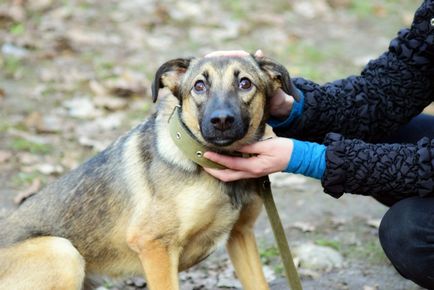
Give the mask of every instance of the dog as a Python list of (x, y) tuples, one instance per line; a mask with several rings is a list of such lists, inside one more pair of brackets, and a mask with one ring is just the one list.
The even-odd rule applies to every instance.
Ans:
[(212, 253), (219, 244), (225, 243), (237, 275), (245, 290), (269, 289), (263, 273), (253, 231), (253, 227), (263, 205), (254, 179), (225, 183), (214, 178), (185, 156), (169, 134), (168, 123), (176, 106), (182, 122), (196, 140), (210, 150), (230, 154), (242, 146), (259, 140), (267, 134), (268, 103), (271, 95), (279, 88), (296, 98), (297, 94), (286, 68), (270, 59), (250, 55), (241, 57), (178, 58), (165, 63), (157, 70), (152, 90), (153, 101), (159, 100), (155, 112), (142, 123), (121, 137), (100, 153), (29, 198), (7, 217), (0, 221), (0, 289), (26, 290), (31, 289), (90, 289), (94, 278), (100, 276), (122, 277), (143, 274), (151, 290), (179, 290), (178, 273), (200, 262)]

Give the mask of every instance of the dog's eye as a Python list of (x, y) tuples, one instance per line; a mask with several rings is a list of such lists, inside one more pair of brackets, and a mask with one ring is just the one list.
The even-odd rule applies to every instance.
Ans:
[(199, 80), (200, 81), (196, 81), (196, 83), (195, 83), (193, 88), (196, 93), (200, 94), (205, 92), (206, 90), (206, 86), (204, 82)]
[(239, 83), (239, 88), (243, 90), (249, 90), (252, 86), (252, 84), (250, 80), (246, 78), (242, 78)]

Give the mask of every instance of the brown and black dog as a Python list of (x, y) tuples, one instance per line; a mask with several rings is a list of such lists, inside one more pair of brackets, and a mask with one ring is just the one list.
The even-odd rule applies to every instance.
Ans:
[(196, 264), (213, 252), (219, 243), (225, 243), (237, 274), (244, 288), (252, 290), (269, 289), (263, 273), (253, 232), (253, 225), (261, 210), (262, 202), (256, 191), (256, 182), (252, 180), (224, 183), (207, 174), (202, 168), (188, 159), (173, 142), (168, 132), (168, 120), (175, 106), (181, 106), (181, 120), (198, 142), (217, 152), (233, 152), (243, 145), (262, 139), (266, 131), (267, 107), (269, 96), (279, 88), (292, 95), (297, 95), (285, 68), (268, 58), (242, 57), (215, 57), (196, 59), (175, 59), (164, 64), (157, 70), (153, 91), (154, 102), (161, 88), (168, 88), (166, 95), (162, 97), (154, 114), (100, 153), (27, 200), (9, 216), (0, 221), (0, 289), (28, 290), (61, 289), (89, 289), (93, 278), (99, 276), (121, 277), (144, 274), (151, 290), (179, 290), (178, 273)]

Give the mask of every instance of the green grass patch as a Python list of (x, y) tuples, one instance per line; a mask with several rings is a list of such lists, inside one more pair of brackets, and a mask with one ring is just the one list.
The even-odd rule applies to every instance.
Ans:
[(339, 250), (341, 247), (340, 243), (338, 241), (322, 239), (318, 239), (313, 242), (317, 245), (322, 246), (329, 247), (336, 250)]
[(42, 178), (42, 175), (39, 173), (35, 171), (31, 172), (20, 172), (17, 174), (12, 178), (12, 184), (13, 182), (14, 186), (19, 187), (27, 186), (33, 183), (33, 181), (37, 178)]
[(361, 244), (354, 245), (350, 245), (343, 250), (343, 255), (350, 259), (358, 260), (362, 260), (374, 264), (389, 264), (388, 260), (383, 251), (378, 241), (376, 239), (371, 241), (366, 241)]
[(13, 24), (10, 28), (9, 32), (14, 35), (16, 36), (20, 36), (24, 34), (25, 32), (25, 28), (24, 24), (20, 23)]
[(247, 15), (247, 11), (244, 9), (243, 2), (239, 1), (224, 0), (223, 2), (223, 6), (227, 9), (226, 10), (230, 11), (233, 16), (237, 19), (242, 19), (246, 17)]
[(10, 144), (10, 148), (17, 151), (26, 151), (35, 154), (47, 154), (53, 151), (51, 146), (47, 144), (43, 144), (32, 142), (28, 140), (22, 138), (16, 137), (11, 140)]
[(18, 73), (21, 68), (22, 70), (23, 63), (21, 62), (23, 61), (18, 58), (10, 56), (9, 56), (5, 58), (2, 64), (2, 70), (6, 77), (13, 77)]
[(277, 257), (279, 256), (279, 252), (277, 248), (278, 247), (272, 246), (260, 250), (260, 258), (262, 262), (263, 263), (268, 265), (269, 264)]

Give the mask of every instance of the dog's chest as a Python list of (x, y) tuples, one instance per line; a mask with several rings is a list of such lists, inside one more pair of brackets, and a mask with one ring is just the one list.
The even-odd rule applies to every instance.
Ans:
[(222, 191), (222, 188), (211, 186), (208, 184), (201, 184), (203, 185), (186, 188), (177, 194), (176, 199), (178, 204), (176, 213), (179, 221), (179, 240), (183, 243), (183, 248), (180, 260), (180, 268), (187, 268), (203, 259), (211, 253), (220, 244), (226, 241), (228, 236), (239, 216), (240, 209), (233, 206), (230, 197)]

